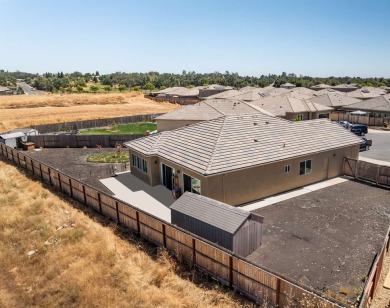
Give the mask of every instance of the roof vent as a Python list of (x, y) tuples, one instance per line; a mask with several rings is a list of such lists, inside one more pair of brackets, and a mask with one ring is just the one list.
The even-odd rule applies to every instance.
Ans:
[(253, 124), (256, 126), (258, 123), (254, 122)]
[(258, 142), (258, 139), (254, 139), (254, 142)]
[(264, 123), (269, 124), (269, 122), (267, 121)]
[(286, 145), (285, 142), (284, 144), (283, 142), (283, 149)]

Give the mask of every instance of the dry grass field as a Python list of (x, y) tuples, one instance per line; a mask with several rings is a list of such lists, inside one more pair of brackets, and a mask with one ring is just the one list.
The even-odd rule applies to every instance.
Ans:
[(0, 132), (26, 126), (70, 121), (135, 115), (140, 114), (163, 113), (182, 107), (174, 104), (157, 102), (144, 98), (142, 93), (134, 92), (128, 92), (126, 93), (77, 94), (63, 94), (28, 95), (12, 96), (0, 96)]
[(209, 306), (226, 307), (249, 306), (248, 302), (213, 282), (209, 282), (197, 272), (177, 263), (165, 251), (159, 250), (105, 220), (87, 208), (69, 199), (61, 197), (38, 181), (32, 180), (21, 170), (0, 160), (0, 307), (175, 307), (205, 307)]

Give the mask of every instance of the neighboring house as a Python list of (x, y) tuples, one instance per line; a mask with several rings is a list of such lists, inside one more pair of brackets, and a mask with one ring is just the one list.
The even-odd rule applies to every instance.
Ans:
[(7, 87), (4, 87), (0, 86), (0, 95), (12, 95), (13, 93), (13, 91)]
[(26, 136), (34, 136), (39, 135), (39, 133), (36, 129), (30, 128), (18, 128), (20, 129), (15, 129), (8, 132), (9, 133), (14, 133), (21, 132)]
[(285, 84), (281, 84), (280, 87), (281, 88), (287, 89), (291, 89), (296, 87), (296, 85), (289, 83), (283, 83)]
[(355, 84), (341, 84), (339, 85), (330, 87), (333, 89), (342, 92), (349, 92), (354, 91), (360, 88), (360, 87)]
[(356, 103), (361, 102), (361, 99), (354, 98), (346, 96), (344, 93), (339, 92), (335, 91), (337, 92), (329, 92), (325, 94), (318, 96), (312, 97), (312, 98), (308, 100), (313, 103), (317, 104), (334, 108), (335, 110), (339, 110), (343, 107)]
[(205, 86), (200, 88), (199, 90), (199, 94), (198, 98), (200, 99), (204, 99), (212, 95), (216, 94), (230, 90), (234, 89), (233, 88), (229, 86), (225, 86), (213, 84), (214, 85)]
[(379, 118), (390, 117), (390, 94), (386, 94), (381, 96), (369, 99), (352, 104), (343, 107), (344, 110), (349, 111), (354, 111), (359, 110), (369, 112), (370, 117), (377, 117)]
[(241, 114), (255, 114), (261, 112), (271, 115), (270, 113), (261, 108), (239, 100), (211, 99), (207, 99), (207, 100), (191, 105), (186, 106), (180, 109), (178, 109), (155, 118), (157, 125), (157, 131), (163, 131), (172, 130), (178, 128), (183, 127), (203, 121), (210, 120), (226, 115)]
[(368, 99), (376, 97), (383, 95), (384, 95), (388, 92), (384, 89), (371, 87), (363, 87), (363, 88), (355, 90), (351, 92), (346, 93), (347, 96), (360, 99)]
[(320, 96), (325, 94), (334, 93), (344, 95), (346, 95), (346, 93), (342, 92), (329, 88), (326, 89), (318, 90), (317, 90), (313, 93), (313, 97), (316, 96)]
[(263, 223), (264, 217), (251, 213), (242, 209), (233, 207), (206, 197), (187, 192), (182, 196), (170, 207), (171, 213), (171, 222), (184, 229), (203, 238), (215, 243), (241, 256), (245, 257), (254, 251), (261, 245), (263, 229)]
[(183, 192), (190, 191), (235, 206), (306, 185), (338, 176), (343, 174), (344, 157), (357, 158), (361, 140), (355, 135), (336, 124), (324, 119), (320, 120), (291, 122), (260, 113), (248, 115), (236, 115), (226, 116), (170, 131), (166, 131), (124, 143), (129, 149), (131, 160), (131, 173), (151, 186), (162, 185), (171, 190), (179, 189)]
[(252, 101), (264, 98), (270, 96), (270, 94), (260, 88), (256, 88), (248, 90), (249, 89), (243, 90), (245, 88), (241, 89), (240, 90), (241, 93), (240, 93), (234, 96), (231, 96), (230, 99), (236, 99), (249, 102)]
[(0, 143), (2, 143), (10, 147), (15, 148), (19, 147), (20, 143), (20, 142), (24, 142), (27, 141), (27, 138), (24, 133), (20, 132), (14, 132), (16, 133), (12, 133), (4, 134), (0, 135)]
[(334, 108), (314, 103), (309, 100), (300, 99), (292, 97), (288, 95), (284, 95), (280, 96), (269, 97), (251, 102), (252, 105), (257, 106), (264, 109), (277, 117), (281, 117), (290, 120), (306, 120), (322, 118), (329, 118), (329, 114)]
[(237, 95), (242, 94), (242, 92), (238, 90), (230, 89), (232, 90), (228, 90), (221, 92), (205, 97), (203, 97), (205, 99), (229, 99)]
[(325, 84), (320, 84), (316, 85), (309, 88), (315, 91), (330, 89), (332, 86)]
[(169, 88), (159, 91), (150, 93), (152, 97), (163, 98), (174, 98), (193, 99), (197, 99), (199, 94), (199, 88), (195, 88), (175, 87), (171, 87), (173, 88)]

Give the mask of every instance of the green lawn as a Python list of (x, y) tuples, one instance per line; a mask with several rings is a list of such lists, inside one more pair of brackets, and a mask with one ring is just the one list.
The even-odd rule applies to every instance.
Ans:
[(125, 163), (130, 161), (129, 158), (129, 152), (125, 150), (123, 150), (118, 156), (116, 152), (110, 153), (102, 153), (89, 155), (87, 158), (87, 162), (96, 163)]
[(108, 127), (104, 128), (88, 129), (80, 131), (80, 134), (85, 135), (101, 135), (124, 134), (145, 134), (147, 130), (152, 131), (156, 130), (157, 129), (157, 125), (153, 123), (132, 123), (134, 124), (119, 125), (115, 125)]

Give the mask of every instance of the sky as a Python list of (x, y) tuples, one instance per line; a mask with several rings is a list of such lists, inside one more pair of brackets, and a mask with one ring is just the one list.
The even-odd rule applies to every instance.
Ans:
[(137, 0), (0, 0), (0, 69), (38, 73), (62, 71), (66, 73), (77, 71), (85, 73), (98, 71), (102, 74), (117, 72), (144, 72), (153, 71), (173, 73), (180, 73), (184, 70), (202, 73), (230, 71), (241, 75), (258, 76), (265, 74), (279, 74), (283, 72), (320, 77), (335, 76), (390, 77), (390, 0), (280, 0), (258, 1), (212, 0)]

